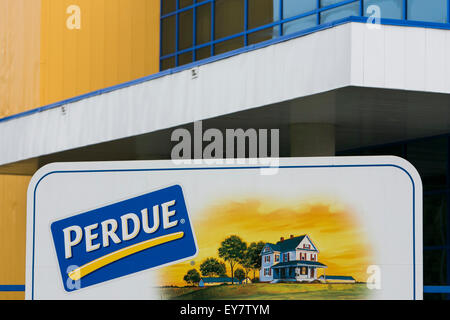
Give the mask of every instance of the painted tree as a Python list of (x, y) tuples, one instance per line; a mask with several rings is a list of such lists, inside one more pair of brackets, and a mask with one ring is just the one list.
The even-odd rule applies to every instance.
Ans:
[(189, 284), (192, 285), (198, 284), (200, 281), (200, 274), (196, 269), (192, 269), (187, 272), (188, 273), (184, 276), (183, 280)]
[(247, 278), (251, 270), (253, 270), (253, 264), (249, 250), (249, 248), (247, 248), (244, 255), (240, 261), (239, 260), (239, 264), (243, 267), (245, 274), (245, 278)]
[(207, 277), (214, 276), (221, 277), (226, 275), (226, 267), (224, 263), (219, 261), (215, 258), (208, 258), (204, 260), (200, 266), (200, 271), (202, 275), (202, 276)]
[(240, 284), (245, 278), (246, 280), (246, 276), (244, 270), (240, 268), (239, 268), (235, 270), (235, 276), (236, 278), (239, 282)]
[(242, 261), (246, 251), (247, 245), (239, 236), (235, 235), (231, 235), (224, 240), (221, 244), (220, 248), (218, 249), (219, 257), (223, 259), (229, 263), (231, 271), (232, 284), (234, 284), (234, 269), (236, 265)]
[(265, 245), (265, 242), (259, 241), (261, 242), (252, 242), (248, 247), (245, 255), (246, 257), (246, 264), (248, 264), (253, 271), (253, 277), (255, 280), (256, 276), (256, 270), (260, 270), (261, 266), (261, 255), (260, 257), (261, 252)]

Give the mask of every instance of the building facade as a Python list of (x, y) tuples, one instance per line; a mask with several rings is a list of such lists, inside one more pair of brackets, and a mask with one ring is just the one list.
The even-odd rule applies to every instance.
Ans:
[(324, 269), (328, 267), (318, 261), (319, 251), (310, 239), (308, 235), (304, 235), (295, 237), (292, 234), (289, 239), (280, 238), (280, 241), (275, 244), (267, 243), (264, 247), (261, 253), (261, 268), (259, 273), (261, 282), (269, 282), (274, 283), (282, 281), (291, 282), (313, 282), (319, 280), (318, 269)]
[[(25, 195), (30, 176), (45, 164), (57, 161), (88, 161), (169, 159), (171, 155), (171, 132), (178, 127), (193, 129), (193, 122), (202, 120), (205, 128), (280, 129), (280, 156), (398, 155), (413, 163), (421, 175), (424, 185), (424, 279), (426, 299), (446, 299), (450, 288), (450, 157), (450, 61), (450, 0), (394, 0), (93, 0), (50, 1), (0, 0), (0, 175), (0, 261), (9, 261), (0, 265), (0, 298), (23, 298), (25, 255)], [(272, 265), (263, 277), (272, 278), (276, 269)]]

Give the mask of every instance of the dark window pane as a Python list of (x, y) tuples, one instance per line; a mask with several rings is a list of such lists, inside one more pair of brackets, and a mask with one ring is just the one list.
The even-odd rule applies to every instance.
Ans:
[(370, 6), (375, 5), (380, 8), (380, 14), (381, 18), (390, 19), (402, 19), (403, 12), (402, 11), (403, 4), (403, 0), (364, 0), (364, 15), (369, 16), (373, 15), (372, 11), (368, 12), (367, 10)]
[(211, 47), (209, 46), (207, 46), (200, 49), (196, 50), (196, 60), (201, 60), (207, 58), (211, 56)]
[(273, 27), (264, 29), (256, 32), (254, 32), (248, 35), (248, 44), (254, 44), (268, 40), (269, 40), (279, 35), (279, 27), (277, 26), (278, 27)]
[(436, 195), (428, 195), (424, 196), (423, 209), (423, 242), (424, 246), (438, 246), (446, 244), (447, 213), (447, 193)]
[(354, 2), (356, 3), (352, 3), (335, 8), (331, 9), (325, 11), (320, 14), (321, 19), (321, 23), (325, 23), (334, 21), (348, 17), (353, 16), (359, 16), (359, 2)]
[(166, 55), (175, 52), (176, 29), (176, 20), (175, 16), (171, 16), (162, 20), (162, 55)]
[(440, 294), (428, 293), (424, 293), (424, 300), (448, 300), (446, 294)]
[(431, 22), (438, 22), (442, 23), (446, 22), (447, 16), (447, 0), (408, 0), (407, 7), (407, 14), (408, 20), (413, 20)]
[(324, 7), (334, 4), (345, 1), (343, 0), (321, 0), (320, 3), (321, 3), (321, 7)]
[(446, 254), (444, 250), (425, 250), (423, 255), (424, 261), (424, 285), (447, 285), (446, 266)]
[(196, 12), (197, 10), (197, 17), (196, 21), (197, 27), (196, 25), (197, 30), (196, 32), (197, 44), (201, 44), (212, 41), (211, 40), (211, 7), (210, 3), (197, 7)]
[(219, 54), (234, 50), (244, 46), (244, 37), (239, 37), (222, 42), (221, 42), (215, 45), (215, 55)]
[(317, 9), (317, 0), (304, 0), (300, 1), (296, 0), (284, 0), (283, 5), (283, 17), (284, 19), (288, 18), (304, 13)]
[(176, 11), (176, 0), (163, 0), (162, 3), (162, 15), (167, 14), (171, 12)]
[(244, 30), (244, 0), (216, 0), (215, 11), (215, 39), (219, 39), (245, 31)]
[(397, 145), (393, 145), (377, 147), (366, 149), (361, 150), (361, 155), (366, 156), (393, 156), (404, 157), (403, 152), (404, 154), (404, 145), (399, 144)]
[(428, 190), (445, 189), (447, 184), (448, 145), (447, 138), (433, 138), (407, 144), (407, 160), (411, 162), (416, 168), (421, 176), (424, 187), (424, 190)]
[(313, 27), (317, 25), (317, 16), (315, 15), (312, 15), (302, 18), (283, 24), (283, 34), (285, 35), (297, 32)]
[(193, 10), (189, 10), (179, 14), (179, 50), (182, 50), (190, 48), (193, 46)]
[(356, 149), (358, 150), (343, 151), (339, 151), (337, 152), (337, 156), (360, 156), (361, 154), (361, 149)]
[(181, 8), (182, 8), (193, 5), (194, 1), (192, 0), (179, 0), (180, 9)]
[(175, 57), (170, 57), (172, 58), (169, 58), (162, 60), (161, 65), (161, 71), (176, 67), (175, 66)]
[(249, 0), (248, 5), (249, 5), (248, 28), (251, 29), (264, 25), (272, 23), (274, 20), (274, 0)]
[(178, 57), (178, 64), (179, 66), (191, 63), (193, 59), (192, 54), (192, 52), (188, 52), (186, 53), (180, 54)]

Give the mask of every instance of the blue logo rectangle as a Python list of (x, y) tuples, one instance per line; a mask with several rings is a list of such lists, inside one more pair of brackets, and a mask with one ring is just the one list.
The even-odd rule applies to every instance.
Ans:
[(173, 263), (193, 257), (197, 254), (197, 247), (183, 195), (182, 188), (178, 185), (129, 199), (57, 221), (51, 224), (51, 230), (65, 290), (69, 292), (144, 270)]

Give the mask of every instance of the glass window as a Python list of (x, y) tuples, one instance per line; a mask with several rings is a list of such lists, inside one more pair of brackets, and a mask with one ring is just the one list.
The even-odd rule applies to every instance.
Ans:
[(368, 8), (373, 5), (379, 6), (380, 10), (380, 14), (381, 18), (390, 19), (402, 19), (403, 9), (402, 11), (403, 4), (403, 0), (364, 0), (364, 15), (369, 16), (373, 15), (373, 12), (368, 12)]
[(447, 188), (448, 142), (448, 138), (432, 138), (410, 143), (407, 146), (407, 160), (411, 162), (417, 169), (422, 179), (425, 191), (430, 190), (441, 190)]
[(162, 55), (166, 55), (175, 52), (176, 28), (176, 17), (177, 16), (173, 15), (162, 20)]
[(446, 299), (447, 294), (443, 294), (429, 293), (424, 293), (424, 300), (447, 300), (447, 297)]
[(358, 150), (341, 151), (338, 151), (337, 154), (337, 156), (360, 156), (362, 154), (362, 150), (360, 149), (356, 149)]
[(321, 3), (321, 7), (325, 7), (331, 5), (341, 2), (345, 1), (343, 0), (321, 0), (320, 3)]
[(163, 0), (162, 3), (162, 13), (163, 15), (176, 11), (176, 0)]
[(180, 9), (181, 8), (182, 8), (193, 5), (194, 3), (194, 1), (192, 0), (179, 0)]
[(215, 9), (215, 39), (220, 39), (232, 35), (243, 32), (244, 30), (244, 0), (216, 0)]
[(424, 285), (445, 285), (447, 280), (446, 273), (446, 254), (444, 250), (425, 250), (423, 255), (424, 267), (423, 273), (424, 275)]
[(392, 156), (405, 157), (404, 152), (404, 144), (397, 144), (395, 145), (390, 145), (378, 147), (374, 147), (369, 149), (366, 149), (361, 151), (361, 155), (367, 156), (371, 155), (376, 156)]
[(277, 26), (275, 27), (267, 28), (259, 31), (248, 34), (248, 43), (249, 45), (254, 44), (268, 40), (269, 40), (279, 35), (279, 27)]
[(446, 244), (447, 212), (447, 193), (445, 192), (438, 195), (424, 195), (423, 212), (423, 242), (424, 246), (440, 246)]
[(196, 12), (197, 16), (196, 23), (196, 36), (197, 44), (202, 44), (211, 41), (211, 4), (210, 3), (197, 7)]
[(162, 60), (161, 65), (161, 71), (176, 67), (175, 66), (175, 57), (170, 57), (172, 58), (169, 58)]
[(179, 50), (182, 50), (190, 48), (193, 46), (193, 10), (186, 10), (188, 11), (181, 12), (179, 15)]
[(407, 14), (408, 20), (424, 21), (429, 22), (436, 22), (445, 23), (447, 19), (447, 0), (408, 0), (407, 5)]
[(192, 52), (185, 52), (187, 53), (180, 54), (178, 57), (178, 64), (179, 66), (187, 64), (193, 62), (193, 59)]
[(283, 34), (285, 35), (297, 32), (313, 27), (317, 25), (317, 16), (316, 14), (305, 17), (286, 23), (283, 24)]
[(284, 19), (288, 18), (317, 9), (317, 0), (304, 0), (300, 1), (296, 0), (283, 0), (283, 17)]
[(306, 275), (307, 274), (306, 270), (307, 271), (306, 267), (301, 267), (301, 275)]
[(248, 0), (248, 29), (252, 29), (264, 25), (269, 24), (273, 22), (275, 17), (274, 14), (274, 2), (277, 2), (277, 0)]
[(197, 50), (196, 51), (196, 60), (201, 60), (207, 58), (211, 56), (211, 48), (210, 46), (206, 46), (206, 47), (201, 48)]
[(234, 38), (229, 40), (218, 43), (214, 46), (215, 54), (219, 54), (234, 50), (240, 48), (244, 46), (244, 37), (240, 37)]
[[(348, 17), (353, 16), (359, 16), (359, 2), (354, 2), (356, 3), (352, 3), (335, 8), (331, 9), (321, 12), (320, 16), (321, 18), (321, 23), (333, 22), (334, 21)], [(329, 1), (325, 1), (323, 2), (327, 2)]]

